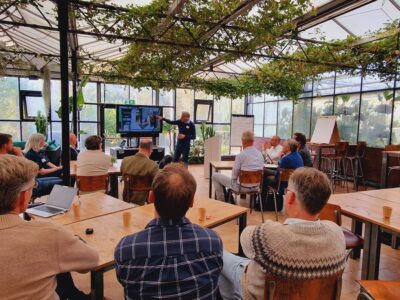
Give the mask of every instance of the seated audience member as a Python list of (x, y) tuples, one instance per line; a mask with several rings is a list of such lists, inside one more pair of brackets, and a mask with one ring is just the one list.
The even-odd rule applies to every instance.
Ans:
[(111, 157), (105, 154), (102, 150), (102, 137), (93, 135), (88, 137), (85, 142), (86, 151), (79, 152), (77, 159), (77, 176), (95, 176), (108, 174), (108, 170), (111, 165), (112, 167)]
[(44, 136), (41, 134), (33, 134), (29, 136), (29, 137), (24, 149), (25, 157), (30, 160), (36, 163), (39, 167), (38, 178), (47, 177), (61, 177), (62, 173), (62, 166), (57, 166), (50, 162), (49, 158), (48, 158), (44, 149), (45, 145), (46, 145)]
[(115, 251), (116, 271), (118, 280), (124, 288), (126, 299), (216, 299), (218, 287), (218, 280), (222, 267), (222, 242), (218, 235), (213, 230), (193, 224), (185, 216), (187, 211), (193, 204), (196, 187), (196, 182), (194, 178), (182, 164), (174, 163), (168, 165), (155, 176), (152, 186), (152, 190), (149, 194), (149, 202), (154, 202), (155, 212), (155, 219), (150, 222), (143, 231), (124, 237), (117, 246)]
[(293, 134), (292, 138), (296, 140), (298, 147), (298, 151), (303, 160), (304, 166), (309, 167), (313, 167), (313, 164), (311, 154), (309, 149), (307, 148), (306, 143), (306, 138), (304, 134), (302, 133), (297, 132)]
[(264, 155), (268, 163), (272, 163), (277, 164), (281, 157), (282, 151), (282, 145), (280, 145), (280, 137), (278, 136), (273, 136), (270, 141), (265, 143), (263, 149), (264, 147)]
[(28, 222), (18, 216), (25, 211), (30, 200), (38, 171), (38, 165), (26, 159), (10, 155), (0, 155), (0, 238), (1, 242), (0, 253), (0, 264), (2, 269), (0, 279), (0, 299), (63, 299), (87, 299), (89, 297), (75, 288), (70, 273), (72, 271), (85, 272), (97, 266), (98, 262), (98, 255), (96, 251), (88, 246), (68, 230), (54, 222), (43, 221), (35, 219)]
[(10, 154), (18, 156), (24, 156), (20, 148), (16, 147), (13, 146), (13, 144), (12, 135), (0, 133), (0, 155), (3, 154)]
[(81, 150), (77, 149), (77, 138), (75, 134), (74, 133), (70, 133), (69, 138), (70, 148), (69, 146), (70, 154), (70, 160), (72, 161), (76, 161), (77, 159), (77, 157), (80, 151)]
[(234, 165), (232, 171), (232, 176), (230, 177), (224, 174), (218, 173), (213, 174), (212, 179), (215, 189), (216, 196), (217, 200), (225, 200), (224, 188), (237, 190), (239, 181), (239, 174), (240, 170), (246, 171), (250, 171), (263, 170), (264, 166), (264, 159), (262, 153), (253, 146), (254, 142), (254, 136), (253, 132), (249, 131), (245, 131), (242, 135), (242, 139), (243, 151), (236, 156)]
[(318, 215), (330, 197), (331, 189), (329, 180), (325, 174), (313, 168), (301, 168), (296, 170), (290, 178), (285, 201), (285, 207), (287, 218), (283, 224), (269, 220), (259, 226), (247, 226), (241, 235), (240, 240), (244, 252), (247, 258), (238, 257), (224, 250), (224, 264), (219, 283), (220, 291), (223, 299), (264, 299), (265, 279), (265, 273), (271, 273), (276, 276), (293, 279), (313, 279), (335, 275), (344, 269), (346, 252), (344, 236), (341, 228), (333, 222), (319, 220)]
[[(151, 139), (141, 139), (139, 147), (139, 151), (133, 156), (125, 157), (122, 161), (121, 168), (122, 176), (129, 175), (141, 177), (147, 177), (152, 180), (155, 176), (159, 170), (158, 164), (149, 158), (152, 152), (153, 144)], [(127, 188), (128, 187), (124, 186), (123, 197), (124, 201), (134, 203), (140, 205), (144, 205), (148, 197), (148, 191), (136, 191), (129, 194), (130, 198), (128, 200), (128, 193)]]

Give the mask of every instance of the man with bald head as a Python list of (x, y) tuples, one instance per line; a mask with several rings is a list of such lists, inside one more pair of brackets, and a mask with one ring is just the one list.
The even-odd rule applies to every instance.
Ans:
[(270, 163), (277, 164), (280, 159), (282, 155), (282, 147), (280, 144), (280, 140), (281, 140), (279, 136), (275, 136), (271, 137), (270, 141), (265, 143), (263, 149), (264, 147), (264, 155), (266, 159), (267, 162)]
[[(151, 139), (147, 138), (140, 139), (139, 150), (135, 155), (126, 157), (122, 160), (121, 169), (122, 175), (125, 176), (129, 175), (143, 178), (146, 177), (150, 180), (152, 180), (158, 172), (159, 168), (157, 164), (153, 160), (149, 159), (153, 149), (153, 144)], [(148, 197), (148, 191), (137, 191), (128, 193), (127, 186), (124, 186), (123, 197), (124, 201), (134, 203), (140, 205), (144, 205)]]
[(77, 137), (74, 133), (70, 133), (69, 137), (70, 149), (70, 160), (72, 161), (76, 161), (77, 159), (77, 157), (80, 151), (81, 150), (77, 149)]
[(216, 299), (218, 287), (218, 280), (222, 267), (222, 242), (218, 234), (212, 230), (193, 224), (185, 216), (187, 212), (193, 205), (196, 188), (196, 181), (183, 164), (173, 162), (160, 171), (153, 180), (152, 189), (149, 195), (149, 201), (155, 205), (155, 217), (146, 227), (143, 231), (124, 237), (117, 246), (115, 251), (116, 271), (118, 280), (124, 288), (126, 299)]

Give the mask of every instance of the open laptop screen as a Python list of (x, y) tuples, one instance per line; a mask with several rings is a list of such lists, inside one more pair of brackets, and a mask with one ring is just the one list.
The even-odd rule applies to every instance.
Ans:
[(67, 210), (70, 208), (74, 198), (76, 195), (78, 190), (75, 188), (64, 186), (58, 185), (54, 185), (54, 186), (50, 194), (46, 203), (48, 205), (59, 207)]

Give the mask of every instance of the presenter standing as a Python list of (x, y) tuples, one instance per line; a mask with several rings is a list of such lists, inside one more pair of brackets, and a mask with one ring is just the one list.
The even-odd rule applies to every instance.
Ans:
[(163, 120), (169, 124), (178, 126), (178, 139), (175, 148), (174, 158), (173, 161), (178, 162), (181, 156), (185, 164), (188, 164), (188, 160), (190, 148), (190, 141), (196, 138), (196, 134), (194, 122), (190, 121), (190, 114), (187, 112), (182, 112), (180, 119), (173, 121), (167, 119), (161, 116), (157, 116), (157, 120)]

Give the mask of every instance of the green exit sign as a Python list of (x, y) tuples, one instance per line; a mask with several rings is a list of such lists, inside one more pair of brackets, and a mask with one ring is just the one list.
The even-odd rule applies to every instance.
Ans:
[(135, 104), (135, 100), (125, 100), (125, 104), (134, 105)]

